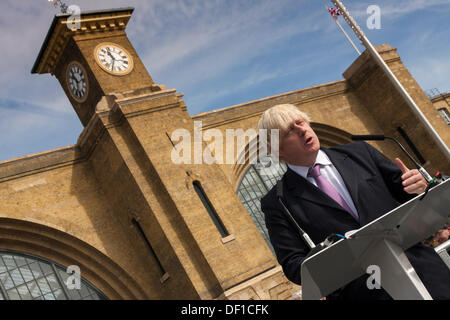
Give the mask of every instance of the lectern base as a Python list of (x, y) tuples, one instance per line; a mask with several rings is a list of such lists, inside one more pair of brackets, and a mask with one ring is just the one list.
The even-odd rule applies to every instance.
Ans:
[[(390, 294), (393, 299), (398, 300), (432, 300), (431, 296), (418, 276), (401, 247), (394, 243), (386, 239), (382, 239), (367, 251), (361, 258), (363, 266), (366, 270), (370, 265), (379, 267), (380, 275), (379, 273), (380, 284), (383, 289)], [(373, 273), (373, 278), (376, 279), (377, 275)], [(371, 290), (377, 290), (376, 288)]]

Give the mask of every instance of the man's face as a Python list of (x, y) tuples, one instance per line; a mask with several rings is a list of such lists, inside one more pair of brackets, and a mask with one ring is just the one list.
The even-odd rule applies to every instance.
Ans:
[(280, 141), (279, 158), (289, 164), (300, 166), (313, 166), (320, 148), (320, 143), (318, 137), (308, 123), (303, 118), (299, 117), (289, 125), (287, 131), (280, 132)]

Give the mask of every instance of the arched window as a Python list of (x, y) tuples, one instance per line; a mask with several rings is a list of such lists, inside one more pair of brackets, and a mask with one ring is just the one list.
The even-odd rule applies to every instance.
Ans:
[(72, 274), (67, 272), (66, 268), (51, 262), (35, 256), (10, 251), (0, 250), (0, 300), (105, 300), (107, 299), (103, 294), (84, 279), (80, 279), (79, 288), (70, 288), (66, 283), (72, 284), (71, 278), (67, 281)]
[(286, 165), (282, 163), (274, 164), (268, 168), (261, 165), (250, 165), (244, 174), (241, 181), (238, 186), (237, 193), (241, 201), (246, 209), (271, 250), (274, 251), (270, 241), (264, 219), (264, 215), (260, 206), (260, 200), (276, 183), (283, 175), (287, 169)]

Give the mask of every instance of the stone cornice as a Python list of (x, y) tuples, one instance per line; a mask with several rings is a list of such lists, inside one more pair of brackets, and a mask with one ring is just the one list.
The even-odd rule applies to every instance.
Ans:
[(437, 103), (435, 102), (443, 101), (449, 99), (450, 99), (450, 93), (445, 93), (438, 95), (430, 99), (432, 103)]
[(68, 146), (59, 148), (25, 156), (0, 162), (0, 183), (6, 181), (12, 180), (54, 169), (72, 165), (80, 161), (84, 160), (81, 156), (78, 146)]
[(56, 66), (70, 38), (75, 36), (117, 31), (124, 31), (133, 11), (133, 8), (125, 8), (123, 9), (97, 11), (92, 11), (81, 13), (79, 22), (81, 28), (75, 29), (69, 29), (67, 22), (78, 22), (77, 20), (72, 21), (71, 15), (56, 15), (51, 26), (31, 72), (40, 74), (49, 73), (53, 74)]

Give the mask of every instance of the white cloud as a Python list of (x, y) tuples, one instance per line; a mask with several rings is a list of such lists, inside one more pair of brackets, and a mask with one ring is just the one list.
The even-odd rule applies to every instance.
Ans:
[(429, 8), (442, 5), (449, 4), (450, 2), (449, 0), (404, 0), (400, 1), (395, 1), (394, 5), (391, 1), (388, 5), (383, 5), (381, 13), (383, 17), (387, 17), (392, 19), (397, 18), (404, 15), (423, 10)]
[[(324, 27), (326, 23), (317, 19), (317, 14), (305, 15), (300, 9), (288, 19), (284, 16), (283, 8), (278, 2), (268, 1), (260, 1), (254, 5), (241, 8), (232, 1), (225, 11), (216, 12), (217, 8), (204, 8), (189, 20), (176, 27), (177, 32), (172, 32), (169, 24), (164, 31), (164, 38), (154, 37), (148, 37), (148, 43), (140, 48), (143, 61), (149, 68), (152, 75), (164, 74), (165, 76), (177, 79), (177, 85), (182, 91), (184, 87), (205, 81), (239, 65), (244, 65), (256, 56), (276, 47), (280, 40), (288, 39), (294, 36), (314, 31)], [(167, 26), (171, 19), (166, 21)]]
[(416, 18), (420, 18), (420, 11), (423, 10), (439, 6), (447, 5), (450, 4), (450, 0), (398, 0), (394, 1), (390, 0), (379, 0), (373, 3), (364, 1), (362, 2), (350, 3), (346, 6), (352, 16), (356, 18), (367, 18), (368, 16), (366, 10), (369, 5), (378, 5), (381, 10), (381, 15), (383, 20), (386, 19), (393, 20), (418, 11), (419, 16)]

